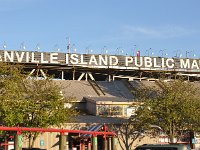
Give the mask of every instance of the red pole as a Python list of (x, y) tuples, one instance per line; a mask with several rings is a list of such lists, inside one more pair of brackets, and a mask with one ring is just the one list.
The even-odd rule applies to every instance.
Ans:
[(72, 130), (62, 129), (46, 128), (35, 128), (19, 127), (8, 127), (0, 126), (0, 130), (5, 131), (16, 131), (20, 132), (23, 131), (38, 132), (53, 132), (68, 133), (80, 133), (84, 134), (99, 135), (114, 135), (112, 136), (117, 135), (113, 132), (104, 132), (106, 131), (102, 132), (91, 131), (79, 130)]

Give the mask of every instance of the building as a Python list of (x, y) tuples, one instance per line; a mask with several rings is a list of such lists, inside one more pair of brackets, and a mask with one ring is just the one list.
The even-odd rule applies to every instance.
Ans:
[[(158, 80), (163, 75), (167, 78), (166, 82), (172, 81), (172, 80), (181, 76), (190, 81), (198, 87), (200, 86), (199, 78), (200, 79), (200, 59), (178, 58), (163, 58), (157, 57), (135, 56), (107, 55), (79, 54), (73, 53), (41, 52), (0, 50), (0, 61), (4, 62), (22, 64), (25, 70), (30, 72), (28, 78), (46, 78), (48, 74), (55, 76), (54, 83), (62, 87), (63, 96), (67, 97), (71, 96), (76, 98), (75, 104), (77, 109), (81, 111), (81, 115), (76, 118), (79, 125), (75, 124), (68, 126), (72, 129), (83, 129), (81, 128), (90, 129), (86, 127), (88, 126), (96, 124), (117, 124), (122, 122), (133, 114), (137, 106), (137, 102), (134, 95), (134, 90), (139, 87), (147, 86), (160, 88)], [(59, 145), (55, 145), (56, 142), (54, 141), (46, 147), (39, 142), (41, 141), (37, 141), (42, 148), (52, 149), (57, 149)], [(50, 140), (57, 135), (41, 135), (40, 140), (45, 138)], [(153, 139), (154, 143), (157, 139)], [(47, 139), (44, 143), (48, 141)]]

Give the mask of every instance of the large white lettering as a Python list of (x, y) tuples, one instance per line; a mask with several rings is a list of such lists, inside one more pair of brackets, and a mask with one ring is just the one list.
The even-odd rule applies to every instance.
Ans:
[(41, 53), (41, 63), (48, 63), (48, 60), (44, 60), (44, 53)]
[(71, 58), (70, 63), (74, 65), (77, 64), (78, 64), (78, 55), (76, 54), (71, 54), (70, 57)]
[(31, 54), (31, 62), (34, 63), (39, 63), (39, 60), (36, 60), (35, 57), (35, 53), (33, 51)]
[(115, 56), (110, 56), (109, 61), (109, 65), (114, 66), (116, 66), (118, 63), (118, 58)]
[[(135, 57), (135, 66), (140, 67), (142, 67), (143, 63), (143, 57), (139, 57)], [(139, 58), (139, 60), (137, 59)], [(139, 62), (139, 65), (138, 63)]]
[(157, 59), (155, 58), (153, 58), (154, 62), (154, 67), (157, 68), (155, 67), (160, 68), (161, 66), (157, 64)]
[(149, 68), (152, 67), (152, 58), (148, 57), (144, 57), (144, 63), (145, 67)]
[(133, 63), (133, 57), (125, 57), (125, 66), (129, 66), (130, 63)]
[(166, 66), (169, 68), (174, 68), (174, 59), (167, 59), (166, 62)]
[(106, 55), (105, 54), (104, 59), (102, 55), (99, 55), (99, 65), (103, 65), (103, 64), (107, 66), (108, 64), (108, 56)]
[(53, 63), (58, 64), (58, 53), (50, 53), (50, 63)]
[(180, 59), (180, 67), (183, 68), (190, 68), (190, 60), (189, 59), (183, 60), (185, 59)]
[(90, 65), (94, 64), (97, 65), (97, 61), (95, 57), (95, 55), (91, 55), (90, 59), (89, 64)]
[(158, 70), (163, 70), (163, 68), (172, 68), (176, 70), (177, 69), (188, 69), (188, 71), (193, 71), (189, 69), (199, 69), (196, 71), (200, 71), (200, 59), (189, 59), (167, 58), (153, 57), (155, 58), (149, 57), (143, 57), (123, 56), (103, 55), (99, 55), (91, 54), (93, 55), (85, 54), (76, 54), (78, 53), (70, 54), (58, 53), (38, 52), (10, 51), (6, 51), (0, 50), (0, 61), (9, 62), (22, 63), (40, 63), (45, 64), (49, 63), (54, 64), (66, 64), (83, 66), (92, 65), (96, 66), (100, 68), (106, 68), (109, 66), (114, 66), (113, 68), (121, 69), (125, 69), (127, 66), (127, 69), (144, 68), (148, 69), (150, 68)]
[(21, 52), (21, 54), (20, 54), (17, 52), (15, 52), (17, 59), (18, 62), (22, 62), (25, 52)]
[(13, 62), (14, 60), (14, 52), (12, 51), (10, 51), (10, 55), (7, 51), (4, 51), (4, 61), (7, 62), (8, 62), (9, 59), (9, 62)]
[(88, 63), (86, 62), (84, 62), (84, 55), (81, 55), (81, 60), (80, 64), (84, 64), (83, 65)]
[(193, 60), (191, 67), (191, 69), (199, 69), (199, 67), (197, 61), (198, 60)]

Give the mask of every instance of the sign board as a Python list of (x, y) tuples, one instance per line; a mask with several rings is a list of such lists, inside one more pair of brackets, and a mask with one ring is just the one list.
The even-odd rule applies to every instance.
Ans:
[(52, 52), (54, 53), (46, 52), (16, 51), (12, 51), (0, 50), (0, 61), (3, 62), (27, 63), (44, 64), (52, 64), (72, 66), (92, 67), (95, 68), (103, 68), (126, 69), (141, 69), (145, 70), (149, 69), (154, 70), (166, 70), (183, 71), (187, 70), (193, 72), (200, 72), (200, 59), (178, 58), (166, 58), (158, 57), (136, 56), (132, 56), (110, 55), (102, 55), (88, 54), (66, 53), (62, 53)]

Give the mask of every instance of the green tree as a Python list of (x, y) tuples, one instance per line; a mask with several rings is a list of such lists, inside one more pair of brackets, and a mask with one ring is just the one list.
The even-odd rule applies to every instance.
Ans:
[(147, 93), (151, 93), (151, 96), (147, 95), (143, 95), (142, 99), (144, 103), (136, 112), (137, 116), (143, 123), (151, 125), (156, 125), (162, 128), (163, 131), (169, 136), (170, 142), (174, 142), (174, 138), (179, 139), (182, 133), (181, 131), (188, 130), (197, 131), (199, 125), (200, 107), (200, 100), (197, 95), (199, 91), (191, 83), (180, 80), (175, 80), (175, 81), (168, 83), (160, 81), (159, 83), (160, 89), (154, 89), (152, 88), (147, 90)]
[[(44, 127), (42, 128), (53, 126), (60, 126), (64, 123), (68, 122), (72, 120), (76, 114), (76, 112), (71, 103), (75, 99), (71, 97), (64, 98), (61, 92), (61, 87), (57, 86), (52, 80), (48, 79), (42, 80), (30, 79), (26, 79), (26, 75), (22, 73), (21, 67), (13, 65), (6, 65), (2, 63), (0, 66), (0, 99), (1, 103), (0, 108), (0, 118), (1, 123), (7, 126), (12, 126), (35, 127)], [(33, 132), (28, 132), (29, 144), (29, 148), (33, 147), (35, 141), (38, 134)]]
[(149, 125), (144, 123), (135, 116), (133, 116), (128, 119), (123, 119), (120, 124), (114, 124), (111, 126), (112, 130), (116, 132), (119, 143), (120, 146), (122, 150), (128, 150), (132, 149), (134, 144), (138, 143), (138, 141), (140, 141), (145, 137), (153, 137), (156, 135), (154, 134), (158, 132), (158, 127), (156, 126), (149, 126)]
[(142, 139), (144, 136), (144, 128), (141, 127), (143, 126), (140, 126), (139, 122), (135, 121), (131, 121), (129, 118), (128, 120), (124, 121), (120, 124), (116, 124), (112, 125), (112, 129), (117, 133), (117, 136), (121, 149), (126, 150), (130, 150), (132, 147), (133, 143), (137, 140)]

